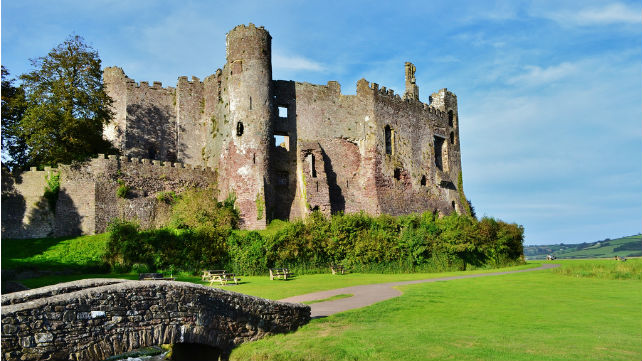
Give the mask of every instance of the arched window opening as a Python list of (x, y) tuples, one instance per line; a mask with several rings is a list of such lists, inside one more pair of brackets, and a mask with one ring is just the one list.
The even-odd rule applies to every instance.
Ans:
[(425, 175), (422, 175), (422, 177), (420, 181), (420, 185), (422, 186), (426, 186), (426, 179)]
[(453, 127), (454, 123), (454, 114), (452, 110), (449, 110), (448, 113), (448, 122), (449, 126)]
[(385, 135), (385, 150), (386, 154), (390, 155), (393, 154), (393, 132), (390, 126), (386, 124), (384, 131)]
[(453, 209), (456, 209), (455, 203), (453, 200), (451, 203)]
[(237, 136), (241, 137), (244, 131), (244, 127), (242, 122), (238, 122), (237, 125), (236, 130)]

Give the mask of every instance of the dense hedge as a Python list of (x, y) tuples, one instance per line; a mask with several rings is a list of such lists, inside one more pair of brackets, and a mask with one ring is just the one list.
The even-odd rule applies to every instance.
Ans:
[(201, 226), (140, 231), (137, 225), (130, 222), (118, 221), (111, 224), (108, 261), (112, 266), (128, 268), (135, 264), (144, 265), (148, 269), (182, 269), (196, 272), (204, 268), (222, 268), (243, 274), (263, 274), (271, 267), (288, 267), (299, 273), (326, 271), (329, 264), (341, 264), (351, 271), (374, 272), (402, 272), (459, 270), (489, 266), (499, 266), (522, 262), (523, 227), (488, 218), (478, 220), (469, 216), (455, 214), (440, 218), (431, 213), (396, 217), (384, 215), (375, 217), (362, 213), (346, 215), (338, 214), (328, 218), (315, 211), (307, 220), (283, 223), (278, 231), (234, 231), (232, 225), (236, 220), (230, 202), (214, 207), (225, 216), (216, 215), (217, 222), (210, 222)]

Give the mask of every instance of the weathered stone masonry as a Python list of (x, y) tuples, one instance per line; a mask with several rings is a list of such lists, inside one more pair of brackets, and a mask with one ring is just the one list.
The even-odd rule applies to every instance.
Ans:
[[(42, 171), (34, 169), (14, 176), (3, 172), (2, 181), (2, 238), (30, 238), (101, 233), (105, 231), (110, 221), (115, 218), (137, 219), (144, 228), (159, 227), (168, 221), (170, 213), (169, 205), (158, 197), (162, 192), (179, 191), (193, 187), (205, 188), (216, 184), (216, 173), (211, 169), (202, 167), (155, 160), (101, 155), (87, 162), (74, 165), (62, 165), (58, 168), (46, 168)], [(44, 196), (47, 177), (57, 172), (60, 176), (60, 189), (54, 210), (51, 208)], [(117, 197), (117, 190), (122, 184), (130, 189), (125, 198)]]
[[(444, 89), (432, 94), (427, 103), (421, 103), (413, 64), (405, 63), (406, 90), (403, 96), (395, 95), (393, 91), (362, 79), (357, 83), (357, 95), (343, 95), (339, 84), (333, 81), (320, 85), (271, 79), (271, 37), (265, 29), (251, 25), (236, 27), (227, 34), (227, 63), (203, 81), (180, 78), (176, 89), (135, 83), (119, 68), (106, 68), (105, 77), (108, 92), (116, 101), (115, 110), (118, 115), (113, 128), (124, 130), (117, 137), (113, 131), (106, 133), (123, 153), (128, 155), (155, 154), (162, 160), (164, 154), (177, 155), (179, 161), (208, 166), (218, 170), (221, 199), (231, 192), (235, 192), (245, 228), (262, 228), (271, 219), (304, 217), (315, 208), (327, 214), (338, 211), (401, 214), (431, 210), (445, 214), (465, 209), (457, 191), (457, 179), (461, 170), (457, 100), (454, 94)], [(141, 131), (155, 121), (158, 129), (174, 129), (176, 142), (163, 142), (163, 134)], [(165, 116), (141, 119), (139, 114), (129, 109), (168, 109)], [(173, 110), (168, 108), (170, 94), (174, 94)], [(285, 140), (283, 146), (275, 143), (275, 137)]]
[(310, 320), (310, 306), (268, 300), (190, 283), (159, 281), (132, 281), (107, 279), (103, 280), (81, 280), (2, 296), (2, 338), (1, 351), (3, 360), (102, 360), (108, 357), (142, 347), (163, 344), (200, 344), (215, 347), (224, 355), (229, 353), (233, 347), (243, 342), (255, 340), (269, 334), (293, 331)]
[[(339, 82), (331, 81), (322, 85), (272, 79), (271, 56), (271, 37), (265, 29), (252, 25), (235, 27), (226, 36), (226, 64), (204, 79), (180, 77), (175, 89), (158, 83), (136, 82), (126, 76), (122, 68), (110, 67), (104, 70), (105, 88), (114, 101), (115, 119), (103, 133), (126, 157), (148, 158), (211, 168), (216, 171), (220, 200), (235, 193), (243, 228), (262, 229), (272, 219), (303, 218), (316, 208), (324, 213), (365, 211), (374, 215), (385, 213), (396, 215), (414, 212), (435, 211), (444, 214), (465, 209), (456, 183), (461, 170), (457, 97), (445, 88), (432, 94), (426, 103), (421, 102), (413, 63), (404, 64), (406, 87), (403, 97), (393, 91), (362, 79), (357, 83), (356, 95), (343, 95)], [(97, 208), (104, 201), (95, 197)]]

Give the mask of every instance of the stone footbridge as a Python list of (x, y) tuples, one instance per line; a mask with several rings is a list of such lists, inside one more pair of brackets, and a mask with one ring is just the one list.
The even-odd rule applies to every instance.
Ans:
[(310, 320), (310, 306), (268, 300), (190, 283), (167, 281), (130, 281), (118, 279), (91, 279), (60, 284), (2, 296), (2, 327), (1, 346), (2, 360), (102, 360), (108, 357), (142, 347), (163, 344), (198, 344), (217, 348), (222, 356), (228, 354), (234, 346), (244, 342), (258, 339), (269, 334), (293, 331)]

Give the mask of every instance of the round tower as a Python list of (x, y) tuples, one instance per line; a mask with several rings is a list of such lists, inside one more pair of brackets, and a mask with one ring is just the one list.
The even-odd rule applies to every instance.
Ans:
[(225, 70), (227, 77), (227, 94), (229, 102), (229, 118), (228, 126), (231, 127), (227, 144), (224, 144), (220, 162), (228, 164), (222, 167), (220, 178), (227, 191), (233, 191), (237, 198), (236, 204), (241, 213), (242, 227), (251, 229), (264, 228), (266, 224), (266, 193), (269, 194), (269, 161), (268, 157), (271, 144), (272, 131), (271, 127), (273, 114), (272, 92), (271, 37), (264, 27), (239, 25), (228, 33), (226, 39), (226, 61)]

